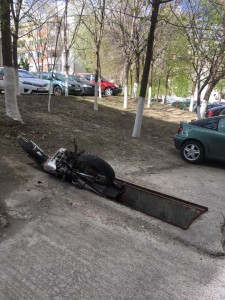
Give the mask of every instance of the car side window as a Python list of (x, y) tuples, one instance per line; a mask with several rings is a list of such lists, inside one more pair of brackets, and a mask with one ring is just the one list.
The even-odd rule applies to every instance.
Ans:
[(218, 131), (223, 132), (225, 133), (225, 118), (221, 118), (219, 121), (218, 126)]
[(49, 79), (49, 76), (46, 74), (42, 74), (42, 79), (46, 79), (45, 80)]

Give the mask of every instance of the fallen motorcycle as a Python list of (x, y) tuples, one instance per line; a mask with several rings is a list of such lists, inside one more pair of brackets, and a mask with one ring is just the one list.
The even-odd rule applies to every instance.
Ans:
[(28, 156), (32, 159), (45, 171), (65, 181), (68, 181), (74, 184), (80, 188), (85, 188), (90, 189), (102, 196), (112, 199), (119, 200), (119, 199), (125, 191), (125, 185), (119, 185), (114, 182), (115, 178), (115, 173), (112, 167), (108, 163), (98, 156), (90, 154), (84, 154), (85, 150), (79, 151), (78, 150), (75, 138), (74, 141), (74, 151), (70, 151), (64, 147), (59, 149), (51, 156), (49, 156), (35, 143), (21, 135), (16, 138), (18, 143)]

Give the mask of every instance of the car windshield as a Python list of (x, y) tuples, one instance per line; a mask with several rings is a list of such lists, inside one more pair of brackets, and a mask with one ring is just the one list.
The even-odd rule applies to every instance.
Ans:
[(88, 83), (90, 82), (85, 78), (80, 76), (75, 75), (77, 76), (73, 76), (73, 78), (79, 82), (83, 82)]
[(101, 78), (103, 81), (110, 82), (110, 81), (102, 76), (101, 77)]
[(54, 73), (53, 75), (56, 80), (65, 81), (66, 80), (66, 76), (62, 74), (58, 73)]
[(36, 78), (33, 74), (25, 70), (18, 70), (19, 73), (19, 77), (28, 78)]

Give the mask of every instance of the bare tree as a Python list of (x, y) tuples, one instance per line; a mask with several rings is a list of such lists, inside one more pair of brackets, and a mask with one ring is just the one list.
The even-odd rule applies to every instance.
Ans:
[(132, 136), (135, 137), (140, 137), (141, 133), (141, 129), (145, 99), (146, 91), (147, 89), (150, 66), (153, 56), (154, 36), (157, 23), (160, 5), (164, 4), (168, 2), (171, 2), (173, 0), (152, 0), (152, 4), (151, 24), (148, 36), (147, 44), (147, 48), (144, 67), (143, 71), (141, 84), (141, 88), (138, 101), (138, 107)]
[[(77, 22), (75, 23), (74, 24), (74, 18), (72, 23), (71, 18), (70, 17), (70, 22), (68, 22), (68, 10), (69, 0), (65, 0), (65, 7), (63, 21), (63, 69), (66, 76), (66, 96), (68, 96), (68, 84), (69, 64), (69, 57), (70, 51), (76, 40), (77, 35), (80, 24), (81, 24), (82, 16), (85, 4), (85, 0), (81, 3), (81, 7), (79, 9)], [(73, 5), (73, 9), (77, 6)], [(68, 33), (72, 33), (73, 34), (68, 34)]]
[(95, 78), (95, 91), (94, 110), (98, 110), (97, 93), (97, 87), (99, 84), (99, 95), (101, 98), (101, 90), (100, 86), (101, 71), (100, 52), (102, 40), (104, 32), (105, 19), (106, 13), (106, 1), (104, 0), (92, 1), (94, 0), (89, 0), (89, 8), (92, 14), (93, 14), (93, 19), (90, 15), (86, 16), (89, 18), (82, 18), (82, 22), (93, 38), (95, 46), (95, 57), (96, 61)]
[(133, 89), (134, 95), (139, 83), (140, 63), (140, 58), (141, 54), (145, 48), (146, 44), (146, 40), (145, 36), (146, 32), (146, 26), (148, 23), (148, 18), (146, 18), (146, 12), (148, 11), (149, 7), (146, 1), (133, 1), (127, 0), (125, 1), (120, 1), (117, 3), (112, 3), (110, 8), (111, 10), (111, 18), (107, 21), (110, 27), (110, 31), (114, 38), (114, 39), (122, 50), (122, 52), (124, 63), (124, 99), (123, 108), (127, 110), (128, 102), (128, 91), (129, 73), (131, 69), (132, 63), (134, 64), (135, 74), (134, 91)]

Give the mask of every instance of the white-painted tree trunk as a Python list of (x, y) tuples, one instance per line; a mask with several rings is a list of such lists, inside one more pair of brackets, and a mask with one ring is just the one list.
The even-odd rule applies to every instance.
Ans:
[(95, 82), (95, 90), (94, 105), (94, 110), (98, 110), (98, 94), (99, 84), (98, 86), (97, 82)]
[(14, 68), (10, 67), (4, 67), (4, 83), (5, 99), (6, 111), (6, 115), (13, 119), (14, 120), (22, 122), (22, 119), (17, 105), (16, 92), (16, 81), (15, 72)]
[(124, 99), (123, 108), (126, 109), (128, 108), (128, 87), (126, 84), (124, 87)]
[(191, 95), (190, 102), (189, 111), (192, 112), (193, 112), (194, 102), (194, 95)]
[(200, 117), (201, 119), (205, 118), (205, 115), (207, 107), (208, 101), (204, 100), (203, 99), (201, 104), (200, 111)]
[(99, 98), (102, 98), (102, 94), (101, 85), (101, 79), (99, 76), (98, 83), (98, 88)]
[(147, 104), (147, 108), (150, 108), (152, 95), (152, 89), (153, 88), (149, 87), (148, 92), (148, 97)]
[(134, 127), (133, 131), (132, 136), (133, 137), (139, 138), (141, 134), (141, 129), (143, 116), (143, 112), (144, 108), (145, 98), (141, 97), (139, 97), (138, 100), (138, 105), (135, 121)]
[(15, 73), (15, 77), (16, 91), (16, 95), (20, 95), (20, 91), (19, 78), (19, 74), (18, 69), (14, 69)]
[(196, 115), (197, 120), (200, 120), (201, 118), (200, 110), (200, 106), (197, 106), (197, 117)]
[(138, 83), (135, 82), (133, 86), (132, 94), (132, 98), (137, 98), (137, 97)]
[(65, 96), (68, 96), (68, 76), (66, 73), (65, 78), (66, 76), (65, 85)]
[(49, 92), (48, 107), (48, 113), (51, 113), (51, 99), (52, 91), (51, 93), (52, 87), (52, 81), (50, 81), (49, 88)]

